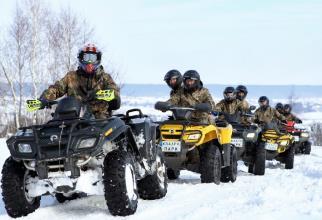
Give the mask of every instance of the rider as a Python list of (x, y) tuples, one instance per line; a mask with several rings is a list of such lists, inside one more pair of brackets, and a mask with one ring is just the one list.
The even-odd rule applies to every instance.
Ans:
[(247, 87), (243, 85), (238, 85), (236, 88), (236, 98), (242, 102), (242, 105), (244, 109), (249, 109), (249, 104), (246, 100), (246, 97), (248, 93)]
[(174, 95), (178, 92), (181, 92), (182, 90), (182, 85), (183, 79), (182, 75), (178, 70), (174, 69), (169, 71), (168, 71), (164, 77), (164, 80), (171, 89), (170, 96)]
[(302, 120), (297, 117), (293, 114), (291, 113), (292, 109), (292, 106), (288, 104), (285, 104), (284, 107), (284, 115), (287, 121), (293, 121), (297, 123), (302, 123)]
[(240, 113), (245, 112), (249, 109), (247, 108), (245, 108), (240, 100), (236, 98), (236, 92), (234, 88), (235, 87), (226, 87), (223, 93), (224, 99), (223, 99), (216, 105), (215, 110), (221, 112), (219, 113), (223, 113), (219, 118), (223, 120), (226, 119), (227, 121), (229, 115), (233, 115), (238, 117), (238, 121), (240, 114), (236, 115), (236, 113)]
[(284, 107), (282, 103), (277, 103), (275, 107), (275, 108), (280, 114), (284, 114), (284, 110), (283, 109)]
[[(112, 78), (111, 75), (105, 72), (101, 64), (102, 52), (93, 44), (87, 44), (80, 49), (77, 56), (79, 65), (77, 70), (70, 71), (61, 79), (44, 91), (40, 97), (43, 105), (47, 105), (49, 100), (54, 100), (65, 95), (69, 96), (73, 96), (82, 101), (88, 100), (88, 105), (90, 111), (94, 114), (95, 118), (102, 119), (110, 117), (110, 109), (118, 109), (120, 106), (120, 93), (118, 87)], [(88, 99), (94, 91), (103, 90), (113, 89), (116, 99), (110, 102), (90, 99), (89, 101)]]
[[(202, 103), (208, 103), (213, 111), (215, 104), (211, 95), (208, 89), (204, 88), (199, 74), (196, 70), (189, 70), (184, 73), (183, 78), (183, 88), (182, 92), (176, 93), (172, 95), (168, 101), (171, 105), (175, 105), (183, 107), (193, 107), (197, 104)], [(193, 112), (190, 119), (197, 121), (205, 123), (213, 123), (212, 117), (209, 113), (201, 112)]]
[(278, 120), (284, 122), (285, 124), (285, 117), (281, 114), (275, 109), (269, 106), (269, 99), (265, 96), (261, 96), (258, 101), (260, 107), (255, 111), (255, 115), (254, 122), (260, 124), (262, 123), (267, 124)]

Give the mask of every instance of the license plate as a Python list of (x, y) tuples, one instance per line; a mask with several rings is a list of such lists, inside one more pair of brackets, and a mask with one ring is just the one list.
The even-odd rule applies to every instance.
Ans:
[(294, 141), (297, 142), (299, 142), (299, 136), (292, 136), (294, 137)]
[(181, 152), (181, 142), (179, 141), (162, 141), (161, 144), (161, 148), (163, 152)]
[(232, 144), (236, 147), (243, 147), (243, 139), (238, 138), (234, 138), (231, 140), (231, 144)]
[(265, 145), (265, 149), (269, 150), (276, 151), (278, 147), (278, 144), (272, 143), (266, 143)]

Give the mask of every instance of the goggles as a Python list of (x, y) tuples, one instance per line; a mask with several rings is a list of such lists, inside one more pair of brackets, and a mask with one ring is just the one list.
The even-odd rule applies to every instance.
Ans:
[(97, 54), (93, 53), (84, 53), (83, 58), (82, 60), (87, 63), (95, 63), (97, 60)]

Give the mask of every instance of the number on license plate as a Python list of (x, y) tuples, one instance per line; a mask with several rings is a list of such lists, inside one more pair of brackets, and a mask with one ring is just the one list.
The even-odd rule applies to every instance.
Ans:
[(179, 141), (162, 141), (161, 144), (161, 148), (163, 152), (180, 152), (181, 150), (181, 142)]
[(233, 138), (231, 141), (232, 144), (236, 147), (243, 147), (243, 139), (237, 138)]
[(266, 143), (265, 145), (265, 149), (269, 150), (273, 150), (273, 151), (277, 150), (278, 146), (278, 144), (272, 143)]

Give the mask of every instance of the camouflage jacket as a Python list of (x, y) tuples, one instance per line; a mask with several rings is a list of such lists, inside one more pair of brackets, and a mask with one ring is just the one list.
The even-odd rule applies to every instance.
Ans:
[[(228, 102), (223, 99), (216, 105), (215, 110), (217, 111), (231, 115), (235, 115), (239, 117), (238, 118), (240, 117), (240, 120), (242, 123), (247, 122), (247, 118), (240, 116), (243, 113), (248, 111), (249, 107), (248, 108), (248, 104), (246, 101), (247, 105), (241, 101), (237, 99), (233, 100), (232, 102)], [(226, 116), (222, 115), (218, 117), (220, 118), (218, 119), (225, 120), (225, 117)]]
[(275, 109), (269, 106), (265, 111), (260, 108), (258, 108), (255, 112), (255, 116), (254, 121), (257, 123), (270, 123), (274, 121), (277, 122), (277, 120), (283, 121), (284, 119), (285, 121), (285, 117), (281, 114)]
[[(210, 104), (212, 110), (216, 109), (215, 108), (215, 102), (214, 102), (210, 93), (208, 89), (204, 88), (199, 89), (191, 93), (186, 91), (182, 88), (178, 90), (177, 91), (170, 94), (170, 99), (167, 101), (171, 104), (176, 106), (187, 107), (193, 107), (197, 104), (202, 103), (206, 103)], [(213, 122), (211, 118), (210, 114), (203, 112), (193, 112), (191, 118), (193, 120), (202, 122), (207, 123), (211, 123)]]
[(242, 109), (245, 109), (245, 111), (248, 111), (250, 106), (248, 102), (244, 99), (242, 100), (241, 101)]
[[(54, 100), (65, 95), (70, 96), (75, 96), (78, 100), (83, 101), (87, 99), (90, 92), (107, 89), (114, 89), (116, 98), (118, 98), (120, 94), (118, 87), (110, 75), (104, 72), (103, 66), (100, 66), (96, 73), (93, 77), (86, 77), (79, 68), (77, 71), (71, 71), (66, 74), (63, 78), (57, 81), (42, 93), (41, 98), (44, 98), (48, 100)], [(104, 101), (94, 100), (89, 100), (88, 105), (91, 111), (92, 111), (96, 118), (105, 118), (109, 116), (108, 106), (108, 102)]]
[(217, 111), (229, 114), (234, 114), (239, 111), (241, 112), (245, 112), (249, 109), (244, 109), (243, 103), (240, 100), (236, 99), (230, 102), (228, 102), (223, 99), (218, 103), (216, 104), (215, 109)]
[(293, 121), (297, 122), (298, 121), (302, 121), (300, 119), (293, 114), (291, 113), (287, 114), (284, 114), (284, 118), (285, 117), (287, 121)]

